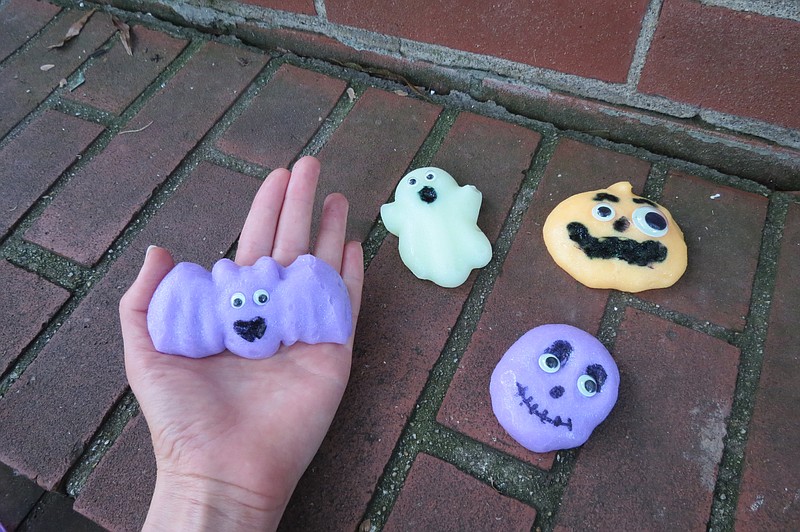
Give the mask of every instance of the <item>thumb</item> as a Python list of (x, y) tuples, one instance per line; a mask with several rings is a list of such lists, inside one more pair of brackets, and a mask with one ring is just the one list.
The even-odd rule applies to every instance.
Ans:
[(147, 328), (147, 312), (150, 301), (158, 285), (174, 266), (174, 261), (167, 250), (151, 245), (147, 250), (144, 263), (136, 279), (120, 300), (119, 309), (123, 340), (127, 351), (131, 349), (141, 349), (154, 350)]

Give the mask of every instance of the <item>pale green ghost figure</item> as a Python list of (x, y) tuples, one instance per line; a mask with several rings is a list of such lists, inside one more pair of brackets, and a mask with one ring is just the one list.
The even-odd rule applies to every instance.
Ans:
[(448, 172), (433, 166), (413, 170), (401, 180), (395, 191), (395, 201), (381, 206), (381, 217), (387, 229), (399, 238), (399, 250), (402, 261), (418, 278), (432, 281), (441, 287), (452, 288), (464, 284), (472, 269), (484, 267), (491, 260), (492, 252), (491, 243), (476, 224), (482, 200), (482, 193), (473, 185), (460, 186)]

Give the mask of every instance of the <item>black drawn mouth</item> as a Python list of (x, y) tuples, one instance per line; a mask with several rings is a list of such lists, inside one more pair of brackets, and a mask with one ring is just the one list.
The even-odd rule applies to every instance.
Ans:
[(572, 222), (567, 225), (568, 236), (571, 240), (577, 243), (587, 256), (592, 259), (596, 258), (605, 259), (620, 259), (630, 264), (645, 267), (653, 263), (663, 262), (667, 257), (667, 248), (662, 243), (651, 240), (641, 242), (627, 238), (611, 237), (597, 238), (592, 236), (585, 225), (578, 222)]
[(247, 342), (253, 342), (257, 339), (262, 338), (266, 331), (266, 323), (263, 317), (257, 317), (248, 321), (242, 320), (238, 320), (234, 322), (233, 326), (236, 333)]
[(565, 421), (559, 416), (551, 418), (547, 409), (540, 411), (538, 403), (535, 403), (532, 395), (526, 395), (528, 386), (523, 386), (517, 381), (517, 395), (523, 399), (519, 405), (527, 407), (530, 415), (538, 417), (542, 423), (548, 423), (556, 427), (564, 426), (570, 431), (572, 431), (572, 421), (570, 417)]
[(434, 188), (429, 186), (424, 186), (418, 193), (421, 200), (426, 203), (430, 203), (434, 202), (437, 198), (437, 193)]

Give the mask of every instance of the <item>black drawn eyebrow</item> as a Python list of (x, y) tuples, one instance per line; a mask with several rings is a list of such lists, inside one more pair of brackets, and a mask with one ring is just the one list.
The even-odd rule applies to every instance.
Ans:
[(621, 200), (617, 196), (609, 193), (603, 192), (599, 192), (601, 193), (596, 194), (592, 201), (601, 201), (618, 202)]
[(597, 385), (597, 391), (600, 392), (607, 378), (607, 373), (601, 364), (593, 364), (586, 367), (586, 374), (593, 378)]
[(645, 204), (649, 205), (653, 207), (657, 207), (657, 205), (652, 201), (645, 198), (637, 197), (635, 197), (631, 199), (634, 203), (641, 204)]
[(573, 347), (568, 341), (564, 340), (556, 340), (551, 346), (547, 348), (545, 352), (553, 355), (557, 357), (562, 365), (568, 360), (570, 355), (573, 351)]

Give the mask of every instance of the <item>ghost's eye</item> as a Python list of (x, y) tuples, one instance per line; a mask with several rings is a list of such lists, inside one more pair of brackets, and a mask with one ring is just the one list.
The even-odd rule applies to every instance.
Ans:
[(244, 293), (237, 292), (231, 296), (230, 304), (234, 308), (241, 308), (245, 304), (246, 300)]
[(597, 383), (594, 378), (589, 375), (584, 374), (579, 377), (577, 382), (577, 386), (579, 391), (583, 396), (587, 397), (591, 397), (595, 395), (598, 391), (598, 387)]
[(637, 209), (633, 212), (632, 219), (637, 228), (645, 234), (652, 237), (660, 237), (665, 235), (668, 231), (668, 223), (666, 217), (657, 209), (651, 206), (644, 206)]
[(415, 185), (417, 181), (415, 178), (411, 178), (408, 180), (408, 184), (413, 186), (414, 185)]
[(560, 369), (561, 363), (558, 357), (550, 353), (544, 353), (538, 358), (538, 363), (541, 369), (547, 373), (555, 373)]
[(594, 218), (601, 221), (605, 221), (613, 219), (615, 215), (615, 211), (613, 207), (606, 203), (599, 203), (593, 207), (592, 212)]
[(259, 289), (254, 293), (253, 298), (254, 302), (258, 305), (262, 305), (266, 304), (269, 300), (269, 295), (267, 291), (263, 289)]
[(429, 181), (434, 179), (435, 175), (433, 173), (429, 173), (426, 175), (426, 179), (429, 180)]

